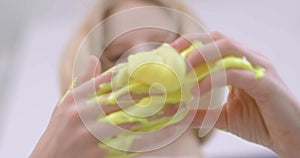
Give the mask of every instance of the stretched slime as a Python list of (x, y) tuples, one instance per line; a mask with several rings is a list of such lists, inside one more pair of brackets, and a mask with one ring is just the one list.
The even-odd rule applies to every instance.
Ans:
[[(119, 64), (110, 70), (113, 74), (111, 82), (100, 84), (99, 89), (89, 100), (89, 104), (99, 104), (102, 106), (114, 106), (125, 103), (128, 104), (120, 110), (109, 114), (105, 116), (99, 116), (97, 121), (117, 125), (135, 123), (129, 130), (131, 132), (123, 132), (112, 138), (106, 138), (99, 143), (99, 147), (108, 151), (107, 158), (126, 157), (138, 156), (138, 152), (127, 153), (123, 151), (129, 150), (135, 140), (142, 139), (134, 132), (149, 132), (159, 130), (177, 123), (183, 120), (189, 112), (189, 107), (183, 105), (187, 105), (193, 98), (191, 89), (196, 86), (199, 82), (213, 73), (223, 71), (231, 68), (248, 70), (255, 73), (255, 79), (261, 79), (264, 75), (265, 69), (258, 66), (254, 66), (245, 59), (232, 56), (225, 57), (216, 61), (203, 63), (188, 72), (186, 58), (192, 51), (202, 46), (202, 42), (196, 41), (187, 49), (179, 53), (174, 48), (167, 44), (163, 44), (157, 49), (147, 52), (142, 52), (128, 56), (128, 62)], [(182, 104), (175, 115), (167, 115), (165, 112), (167, 106), (177, 106)], [(142, 96), (141, 97), (125, 100), (121, 97), (127, 94)], [(120, 150), (111, 147), (111, 146), (120, 148)], [(155, 114), (155, 118), (151, 117)]]

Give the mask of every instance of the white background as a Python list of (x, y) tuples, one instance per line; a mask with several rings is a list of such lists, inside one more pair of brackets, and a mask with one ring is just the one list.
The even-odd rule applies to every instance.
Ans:
[[(81, 0), (52, 1), (48, 0), (41, 1), (33, 0), (22, 1), (12, 0), (10, 1), (1, 1), (1, 39), (5, 45), (1, 45), (0, 64), (1, 85), (2, 89), (0, 100), (1, 107), (0, 120), (0, 157), (9, 157), (13, 158), (28, 157), (48, 123), (53, 108), (59, 98), (58, 83), (58, 65), (59, 57), (67, 41), (86, 11), (94, 2), (88, 2)], [(267, 0), (240, 1), (235, 0), (190, 0), (186, 1), (205, 22), (210, 30), (218, 30), (249, 46), (264, 52), (273, 62), (286, 83), (300, 100), (299, 70), (298, 65), (299, 61), (300, 23), (300, 1), (294, 0), (279, 1)], [(212, 138), (202, 148), (208, 157), (266, 157), (273, 154), (268, 150), (258, 145), (249, 143), (229, 134), (222, 132), (216, 132)]]

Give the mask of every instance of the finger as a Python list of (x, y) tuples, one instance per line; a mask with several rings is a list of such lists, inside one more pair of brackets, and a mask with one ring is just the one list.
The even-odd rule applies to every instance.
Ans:
[(103, 106), (99, 104), (98, 105), (92, 104), (94, 105), (89, 105), (89, 102), (85, 100), (82, 100), (76, 103), (76, 104), (78, 111), (82, 117), (88, 118), (90, 120), (95, 120), (97, 119), (99, 115), (107, 115), (111, 113), (115, 112), (121, 109), (118, 105), (115, 105)]
[(95, 56), (91, 55), (89, 58), (88, 63), (81, 75), (78, 77), (77, 82), (77, 86), (78, 86), (86, 82), (92, 78), (96, 76), (101, 73), (101, 65), (98, 58)]
[(84, 99), (84, 100), (88, 99), (88, 97), (94, 94), (98, 91), (100, 90), (99, 85), (104, 83), (108, 83), (110, 82), (112, 77), (112, 73), (110, 72), (106, 73), (104, 73), (84, 83), (78, 87), (73, 90), (76, 100)]
[[(241, 126), (245, 120), (241, 119), (243, 115), (243, 113), (241, 113), (241, 109), (247, 109), (251, 108), (252, 110), (259, 111), (258, 107), (256, 105), (256, 101), (243, 90), (232, 88), (228, 96), (228, 98), (235, 98), (237, 97), (241, 99), (228, 99), (228, 101), (223, 105), (222, 109), (206, 110), (204, 109), (196, 110), (196, 114), (194, 118), (192, 123), (191, 128), (199, 128), (202, 126), (205, 119), (206, 115), (209, 111), (209, 115), (215, 115), (211, 117), (213, 117), (217, 118), (217, 119), (214, 124), (210, 124), (208, 125), (213, 125), (213, 127), (223, 130), (236, 133), (237, 131), (236, 126), (237, 128), (240, 124)], [(260, 117), (262, 117), (259, 115), (253, 115), (255, 116), (251, 116), (251, 118)], [(255, 122), (259, 125), (261, 124), (260, 120), (259, 122)], [(260, 119), (262, 118), (258, 118), (256, 119)]]
[(85, 100), (79, 100), (74, 103), (77, 109), (78, 113), (82, 119), (82, 120), (86, 120), (87, 122), (87, 120), (91, 121), (92, 120), (97, 120), (98, 115), (100, 115), (102, 111), (101, 110), (99, 106), (89, 106), (87, 101)]
[(193, 67), (194, 67), (202, 63), (211, 61), (215, 61), (227, 56), (244, 57), (250, 62), (256, 66), (265, 66), (267, 61), (260, 54), (255, 51), (253, 51), (245, 46), (234, 41), (229, 39), (221, 39), (214, 42), (210, 43), (209, 43), (197, 49), (190, 53), (187, 59)]
[(93, 121), (84, 122), (84, 124), (86, 127), (91, 133), (91, 134), (99, 140), (103, 140), (107, 138), (111, 138), (119, 134), (120, 133), (125, 132), (133, 125), (131, 124), (116, 125), (109, 123), (111, 122), (98, 122), (95, 120)]
[(198, 33), (186, 35), (179, 38), (172, 43), (171, 44), (172, 47), (176, 49), (176, 50), (180, 52), (184, 50), (190, 46), (193, 42), (194, 41), (199, 41), (203, 43), (203, 44), (207, 44), (213, 42), (222, 38), (224, 36), (216, 32), (212, 32), (210, 33)]
[(203, 79), (199, 84), (199, 89), (201, 90), (201, 94), (208, 93), (211, 89), (224, 86), (231, 85), (232, 87), (245, 90), (248, 94), (254, 98), (258, 96), (260, 92), (259, 91), (259, 87), (260, 89), (261, 85), (266, 85), (268, 81), (267, 81), (266, 77), (264, 77), (260, 79), (255, 79), (255, 73), (251, 71), (247, 70), (237, 69), (229, 69), (224, 71), (211, 74), (211, 75)]
[[(201, 90), (201, 95), (205, 94), (209, 92), (213, 89), (218, 87), (222, 87), (228, 85), (232, 85), (232, 89), (228, 97), (232, 96), (235, 89), (242, 89), (253, 98), (255, 98), (259, 95), (259, 91), (257, 87), (261, 87), (258, 85), (264, 85), (266, 81), (264, 78), (259, 80), (255, 80), (255, 74), (250, 71), (238, 69), (228, 69), (227, 71), (215, 73), (208, 77), (207, 77), (201, 81), (198, 88)], [(222, 109), (200, 109), (192, 110), (191, 113), (195, 113), (195, 115), (188, 114), (190, 115), (187, 117), (193, 117), (192, 119), (191, 128), (210, 127), (215, 127), (221, 129), (227, 129), (227, 115), (226, 108), (227, 102)], [(208, 117), (213, 121), (207, 120), (207, 116)], [(224, 72), (226, 76), (226, 79), (224, 79)]]
[[(57, 105), (58, 107), (64, 103), (71, 103), (75, 101), (75, 97), (73, 91), (73, 89), (81, 85), (89, 80), (100, 73), (101, 71), (100, 63), (97, 57), (93, 56), (90, 56), (89, 59), (88, 63), (85, 69), (79, 77), (74, 79), (73, 80), (68, 90), (61, 99), (58, 103)], [(72, 90), (72, 94), (71, 92)]]

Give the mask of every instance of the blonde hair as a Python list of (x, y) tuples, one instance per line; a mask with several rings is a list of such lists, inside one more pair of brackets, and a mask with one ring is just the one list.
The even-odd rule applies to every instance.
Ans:
[[(91, 30), (104, 19), (109, 16), (109, 12), (113, 7), (121, 2), (120, 0), (108, 0), (110, 1), (105, 1), (96, 5), (96, 6), (88, 16), (71, 39), (68, 45), (62, 55), (59, 68), (59, 74), (61, 94), (64, 94), (67, 90), (72, 81), (74, 66), (75, 58), (81, 62), (87, 61), (88, 53), (78, 55), (77, 53), (80, 47), (81, 43), (89, 32)], [(185, 14), (199, 21), (199, 18), (196, 17), (194, 13), (193, 13), (181, 2), (177, 0), (173, 0), (171, 4), (169, 0), (143, 0), (152, 4), (149, 6), (159, 6), (173, 9)], [(184, 34), (195, 32), (204, 32), (203, 27), (196, 26), (188, 22), (186, 22), (184, 18), (176, 20), (179, 24), (180, 28), (179, 33)], [(87, 39), (88, 45), (83, 49), (87, 50), (94, 47), (99, 47), (101, 42), (103, 38), (101, 32), (98, 31), (98, 33), (94, 34), (92, 38)]]

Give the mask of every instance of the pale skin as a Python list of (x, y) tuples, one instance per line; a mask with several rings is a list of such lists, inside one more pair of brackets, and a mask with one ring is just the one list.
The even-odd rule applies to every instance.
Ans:
[[(232, 89), (229, 97), (215, 126), (216, 128), (223, 129), (249, 141), (266, 146), (276, 152), (279, 156), (292, 158), (299, 156), (300, 140), (298, 133), (300, 133), (300, 112), (299, 103), (283, 82), (268, 59), (260, 53), (244, 46), (219, 33), (214, 32), (210, 34), (195, 34), (187, 37), (192, 41), (197, 40), (204, 42), (204, 46), (199, 52), (210, 60), (215, 60), (214, 51), (216, 51), (212, 46), (212, 42), (216, 42), (222, 56), (245, 56), (254, 64), (266, 68), (266, 76), (260, 80), (254, 80), (254, 74), (245, 70), (230, 69), (226, 71), (228, 84), (232, 85)], [(111, 136), (118, 133), (118, 131), (111, 131), (112, 127), (106, 124), (102, 124), (96, 121), (98, 114), (94, 107), (87, 106), (85, 102), (88, 95), (94, 92), (98, 85), (108, 81), (107, 76), (96, 74), (101, 74), (101, 65), (104, 70), (112, 66), (120, 54), (105, 53), (100, 64), (97, 57), (92, 56), (85, 70), (79, 78), (75, 88), (68, 93), (64, 101), (56, 107), (53, 113), (48, 127), (30, 157), (33, 158), (37, 157), (78, 158), (85, 157), (98, 158), (105, 157), (106, 151), (100, 149), (96, 144), (100, 141), (91, 133), (98, 133), (97, 137), (104, 137)], [(145, 155), (166, 156), (185, 156), (202, 157), (199, 151), (199, 145), (194, 134), (188, 131), (185, 135), (175, 142), (162, 149), (151, 152), (145, 153)], [(126, 49), (137, 44), (153, 41), (162, 42), (161, 37), (165, 37), (165, 32), (149, 30), (141, 30), (138, 32), (132, 32), (116, 41), (118, 45), (123, 42), (127, 41)], [(190, 42), (182, 38), (175, 40), (176, 36), (172, 36), (168, 42), (174, 41), (171, 46), (180, 51), (189, 46)], [(198, 51), (194, 51), (189, 57), (189, 61), (195, 66), (204, 61)], [(200, 126), (204, 110), (199, 110), (193, 122), (191, 128), (196, 128)], [(210, 80), (207, 78), (200, 83), (200, 86), (203, 91), (209, 91)], [(120, 6), (119, 10), (125, 9), (129, 7), (144, 5), (139, 3), (129, 3), (128, 5)], [(84, 125), (80, 116), (84, 115), (90, 116), (83, 122), (89, 122), (89, 125)], [(146, 39), (142, 37), (151, 37), (154, 39)], [(107, 112), (111, 112), (111, 109), (106, 109)], [(151, 36), (156, 33), (156, 37)]]
[[(298, 134), (300, 131), (300, 112), (299, 103), (280, 78), (271, 64), (268, 59), (255, 51), (240, 44), (219, 33), (210, 33), (223, 56), (234, 54), (225, 54), (228, 52), (235, 52), (234, 55), (239, 56), (246, 56), (251, 62), (261, 65), (268, 70), (264, 78), (260, 80), (254, 80), (254, 73), (244, 70), (231, 69), (226, 71), (228, 84), (232, 85), (232, 89), (230, 93), (229, 97), (215, 126), (217, 128), (225, 130), (249, 141), (266, 146), (276, 152), (280, 157), (295, 158), (299, 155), (300, 140)], [(86, 71), (78, 80), (78, 86), (69, 93), (62, 105), (55, 109), (49, 125), (47, 129), (31, 156), (32, 158), (37, 157), (103, 157), (106, 152), (99, 149), (97, 145), (98, 141), (84, 126), (81, 121), (76, 107), (74, 104), (74, 95), (79, 100), (86, 97), (85, 95), (97, 88), (94, 83), (100, 84), (106, 81), (108, 78), (102, 75), (98, 76), (93, 80), (88, 80), (96, 75), (93, 71)], [(89, 70), (96, 68), (95, 73), (101, 72), (97, 57), (91, 57), (89, 66), (86, 68)], [(176, 49), (180, 50), (186, 47), (188, 42), (181, 37), (172, 44)], [(204, 110), (199, 110), (195, 118), (191, 128), (195, 128), (200, 125)], [(203, 62), (203, 58), (199, 56), (199, 52), (196, 51), (190, 54), (191, 63)], [(205, 41), (208, 39), (209, 34), (195, 34), (190, 38)], [(208, 91), (209, 79), (201, 81), (200, 86)], [(78, 106), (80, 110), (90, 114), (95, 110), (84, 108), (84, 104)], [(202, 48), (200, 53), (209, 56), (211, 49)], [(104, 135), (108, 135), (109, 127), (105, 129), (95, 129)], [(205, 43), (204, 47), (210, 47), (210, 41)], [(92, 120), (97, 114), (91, 115)], [(208, 57), (213, 60), (213, 56)]]
[[(90, 61), (84, 73), (78, 77), (77, 86), (68, 93), (62, 103), (57, 105), (52, 115), (49, 125), (30, 157), (33, 158), (43, 157), (72, 158), (83, 158), (81, 157), (98, 158), (105, 157), (107, 152), (98, 147), (99, 138), (112, 137), (119, 133), (112, 125), (104, 123), (100, 123), (96, 121), (99, 114), (97, 106), (92, 107), (86, 104), (87, 97), (98, 89), (97, 85), (109, 81), (109, 75), (104, 75), (94, 76), (101, 72), (100, 64), (98, 60), (95, 56), (90, 56)], [(181, 137), (174, 143), (170, 144), (166, 147), (154, 151), (142, 153), (140, 156), (153, 156), (176, 157), (183, 157), (187, 156), (194, 157), (202, 157), (198, 151), (199, 144), (197, 143), (196, 136), (190, 132), (186, 132), (186, 134)], [(105, 112), (109, 113), (115, 110), (109, 107), (103, 108)], [(182, 145), (182, 150), (177, 149)], [(148, 138), (152, 141), (156, 138)], [(93, 135), (92, 133), (97, 133), (97, 135)], [(189, 144), (185, 144), (184, 142), (189, 142)], [(188, 145), (190, 148), (185, 149)]]
[[(107, 137), (118, 134), (118, 131), (114, 131), (109, 125), (100, 123), (95, 120), (99, 114), (97, 110), (88, 106), (84, 102), (89, 94), (92, 94), (92, 90), (95, 90), (99, 84), (107, 82), (107, 78), (102, 76), (97, 76), (94, 74), (101, 74), (100, 68), (94, 68), (101, 65), (104, 72), (115, 64), (121, 55), (128, 49), (136, 45), (151, 42), (171, 42), (175, 40), (177, 36), (161, 29), (151, 29), (147, 28), (132, 31), (119, 37), (109, 45), (100, 59), (101, 64), (99, 64), (97, 57), (91, 57), (90, 62), (85, 71), (80, 75), (76, 86), (67, 96), (64, 102), (55, 109), (50, 121), (50, 123), (32, 154), (31, 157), (70, 157), (74, 158), (75, 157), (105, 157), (106, 153), (105, 151), (100, 149), (97, 145), (99, 137)], [(177, 157), (184, 157), (188, 156), (193, 157), (203, 157), (199, 150), (199, 144), (198, 139), (192, 130), (188, 130), (181, 138), (163, 148), (150, 152), (146, 152), (141, 156), (154, 156)], [(112, 10), (112, 13), (126, 9), (148, 5), (149, 4), (142, 1), (127, 1)], [(118, 26), (122, 26), (122, 22), (125, 23), (130, 20), (137, 21), (140, 19), (133, 19), (130, 16), (129, 19), (124, 19), (115, 24), (113, 23), (106, 28), (110, 28), (106, 33), (106, 41), (109, 41), (114, 33), (119, 30)], [(173, 24), (174, 22), (163, 12), (152, 13), (158, 23), (162, 21)], [(84, 120), (89, 129), (85, 127), (80, 118), (79, 113), (82, 115), (89, 115), (90, 117)], [(145, 49), (143, 45), (133, 51), (137, 51)], [(106, 111), (108, 113), (115, 110), (114, 108), (107, 108)], [(89, 81), (92, 77), (96, 77), (93, 81)], [(91, 133), (97, 133), (96, 137)], [(90, 114), (91, 111), (95, 114)], [(187, 144), (183, 142), (190, 142)]]
[[(281, 157), (286, 158), (295, 158), (300, 156), (300, 139), (299, 135), (300, 131), (300, 106), (299, 102), (293, 95), (274, 68), (269, 59), (261, 53), (238, 43), (218, 32), (213, 32), (209, 34), (195, 34), (188, 36), (188, 40), (184, 38), (180, 38), (171, 44), (178, 50), (182, 50), (190, 44), (189, 40), (199, 40), (205, 42), (205, 46), (189, 55), (189, 60), (194, 66), (204, 61), (204, 56), (209, 61), (217, 60), (216, 50), (212, 44), (216, 44), (222, 57), (233, 55), (241, 57), (244, 56), (253, 64), (263, 66), (266, 70), (266, 74), (261, 80), (255, 80), (254, 73), (244, 70), (232, 69), (226, 70), (227, 84), (232, 85), (232, 90), (231, 90), (227, 101), (223, 108), (215, 127), (229, 132), (249, 141), (259, 144), (269, 148), (275, 152)], [(200, 125), (204, 110), (199, 110), (192, 126), (196, 127)], [(204, 91), (209, 90), (210, 80), (207, 78), (200, 83), (199, 87)], [(219, 74), (213, 74), (217, 79)]]

